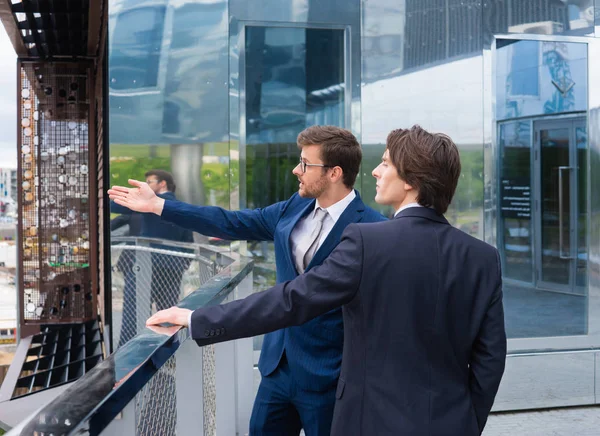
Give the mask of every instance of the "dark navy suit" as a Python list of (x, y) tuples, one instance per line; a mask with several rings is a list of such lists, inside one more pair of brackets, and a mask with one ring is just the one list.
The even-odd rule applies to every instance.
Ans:
[[(329, 434), (334, 402), (335, 387), (339, 376), (343, 345), (343, 326), (341, 309), (325, 313), (301, 326), (294, 326), (273, 332), (265, 336), (259, 363), (259, 369), (263, 378), (261, 384), (270, 383), (269, 389), (279, 389), (281, 385), (291, 381), (306, 393), (307, 398), (299, 398), (295, 404), (307, 436)], [(294, 262), (290, 242), (291, 233), (299, 220), (315, 209), (315, 200), (302, 198), (296, 193), (289, 200), (256, 210), (229, 211), (216, 207), (200, 207), (178, 202), (166, 201), (161, 215), (163, 219), (206, 235), (229, 240), (253, 240), (274, 241), (277, 277), (278, 283), (294, 279), (298, 275)], [(346, 208), (309, 264), (307, 270), (322, 263), (339, 242), (343, 231), (349, 223), (383, 221), (384, 217), (364, 204), (356, 192), (356, 197)], [(270, 414), (272, 433), (277, 435), (298, 434), (299, 430), (292, 423), (295, 411), (290, 411), (290, 415), (283, 414), (279, 423), (268, 406), (259, 407), (264, 389), (259, 390), (252, 417), (251, 429)], [(302, 410), (302, 403), (312, 407), (314, 413)], [(312, 396), (307, 391), (318, 392), (322, 394)], [(281, 374), (275, 371), (281, 367)]]
[(396, 436), (401, 435), (474, 436), (482, 433), (505, 367), (506, 345), (502, 299), (502, 284), (499, 257), (496, 249), (456, 229), (430, 208), (405, 209), (389, 222), (348, 225), (339, 245), (322, 264), (292, 281), (280, 284), (271, 289), (228, 304), (195, 310), (191, 317), (192, 337), (201, 345), (255, 335), (293, 325), (300, 325), (343, 304), (345, 335), (341, 374), (337, 388), (332, 435)]

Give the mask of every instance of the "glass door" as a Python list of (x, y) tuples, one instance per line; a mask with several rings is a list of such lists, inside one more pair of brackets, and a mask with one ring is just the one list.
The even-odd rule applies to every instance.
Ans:
[(535, 166), (538, 189), (536, 193), (537, 237), (536, 287), (560, 292), (584, 294), (587, 265), (587, 248), (586, 237), (587, 233), (586, 182), (586, 156), (587, 145), (585, 119), (563, 120), (542, 121), (534, 123), (535, 135)]

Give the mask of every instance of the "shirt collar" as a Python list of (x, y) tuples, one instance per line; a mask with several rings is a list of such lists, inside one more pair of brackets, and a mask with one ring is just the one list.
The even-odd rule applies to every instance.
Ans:
[[(350, 203), (356, 198), (356, 194), (353, 188), (350, 193), (342, 199), (334, 204), (326, 208), (321, 208), (327, 211), (329, 215), (333, 220), (335, 224), (339, 218)], [(315, 210), (320, 207), (318, 199), (315, 204)], [(314, 211), (313, 214), (314, 217)]]
[(409, 208), (414, 207), (425, 207), (421, 205), (418, 203), (414, 202), (405, 205), (401, 207), (395, 212), (394, 217), (396, 216), (402, 211)]

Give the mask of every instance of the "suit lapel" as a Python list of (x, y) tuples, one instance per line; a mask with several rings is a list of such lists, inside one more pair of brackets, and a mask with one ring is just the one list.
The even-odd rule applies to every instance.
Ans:
[(323, 243), (319, 248), (308, 266), (307, 270), (311, 268), (315, 265), (320, 265), (339, 243), (343, 232), (348, 224), (360, 222), (364, 214), (365, 206), (360, 197), (359, 193), (356, 191), (356, 196), (350, 204), (346, 208), (333, 227)]

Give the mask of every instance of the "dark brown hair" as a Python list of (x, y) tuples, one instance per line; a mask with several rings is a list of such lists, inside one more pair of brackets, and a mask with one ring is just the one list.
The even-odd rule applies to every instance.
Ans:
[(390, 160), (396, 169), (400, 178), (417, 190), (419, 204), (426, 207), (433, 207), (439, 215), (446, 212), (453, 198), (461, 171), (460, 157), (458, 149), (454, 142), (446, 134), (431, 133), (416, 125), (409, 129), (400, 129), (394, 130), (387, 136), (386, 147), (389, 152)]
[(362, 152), (361, 147), (356, 138), (350, 131), (334, 126), (325, 126), (315, 125), (307, 128), (300, 133), (297, 138), (297, 144), (299, 149), (305, 146), (312, 145), (316, 145), (320, 146), (320, 153), (321, 159), (325, 165), (332, 167), (339, 166), (343, 172), (343, 182), (346, 187), (351, 188), (353, 187), (360, 168), (362, 157)]
[(157, 169), (153, 169), (146, 172), (144, 177), (155, 176), (159, 183), (165, 181), (167, 185), (167, 190), (174, 193), (176, 189), (176, 185), (173, 178), (172, 174), (166, 171)]

